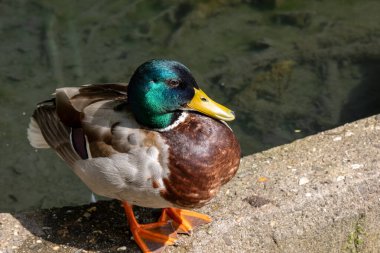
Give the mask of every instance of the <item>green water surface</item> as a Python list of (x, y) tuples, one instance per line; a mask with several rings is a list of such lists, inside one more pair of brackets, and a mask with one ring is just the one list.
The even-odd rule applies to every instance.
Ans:
[(111, 1), (7, 0), (0, 2), (0, 96), (0, 211), (47, 207), (84, 203), (89, 201), (89, 191), (51, 150), (35, 150), (27, 143), (26, 130), (30, 117), (37, 102), (47, 99), (57, 87), (72, 86), (97, 82), (127, 82), (136, 67), (144, 61), (154, 58), (166, 58), (181, 61), (191, 69), (199, 84), (211, 97), (234, 110), (238, 118), (231, 125), (240, 140), (244, 156), (373, 114), (380, 113), (380, 1), (376, 0), (309, 0), (267, 0), (161, 1), (141, 0), (127, 1), (115, 0)]

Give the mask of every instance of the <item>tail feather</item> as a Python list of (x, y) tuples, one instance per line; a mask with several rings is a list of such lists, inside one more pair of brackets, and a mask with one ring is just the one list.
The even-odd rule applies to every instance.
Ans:
[[(54, 149), (62, 159), (66, 161), (69, 165), (73, 165), (77, 161), (82, 159), (79, 156), (75, 151), (72, 146), (70, 140), (70, 128), (65, 126), (60, 120), (56, 112), (55, 105), (46, 103), (41, 105), (35, 110), (31, 124), (37, 124), (41, 134), (47, 145)], [(30, 128), (31, 130), (27, 132), (32, 133), (37, 128)], [(32, 146), (37, 142), (31, 142)]]
[(32, 117), (31, 117), (28, 129), (27, 130), (27, 136), (30, 143), (34, 148), (50, 148), (50, 147), (44, 138), (41, 132), (41, 130), (35, 119)]

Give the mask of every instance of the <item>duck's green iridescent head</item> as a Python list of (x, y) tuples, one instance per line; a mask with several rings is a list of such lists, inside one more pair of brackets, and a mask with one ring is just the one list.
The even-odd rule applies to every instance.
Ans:
[(181, 110), (195, 110), (212, 117), (227, 121), (235, 119), (234, 113), (227, 108), (213, 101), (202, 91), (199, 88), (189, 69), (179, 62), (167, 60), (151, 60), (139, 66), (131, 78), (128, 87), (128, 102), (138, 122), (150, 128), (163, 128), (168, 126), (174, 122), (178, 117)]

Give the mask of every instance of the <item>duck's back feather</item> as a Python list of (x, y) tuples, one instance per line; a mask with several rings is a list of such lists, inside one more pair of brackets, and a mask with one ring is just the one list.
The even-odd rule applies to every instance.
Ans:
[(62, 122), (66, 125), (72, 127), (81, 127), (81, 120), (83, 116), (83, 112), (86, 107), (98, 101), (110, 100), (117, 101), (126, 101), (127, 97), (127, 84), (120, 83), (116, 84), (111, 83), (109, 84), (96, 84), (86, 85), (79, 87), (68, 87), (57, 89), (55, 94), (56, 106), (57, 113)]

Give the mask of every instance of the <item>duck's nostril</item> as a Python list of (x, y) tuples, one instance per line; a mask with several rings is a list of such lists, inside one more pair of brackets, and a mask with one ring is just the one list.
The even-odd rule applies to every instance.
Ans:
[(202, 97), (201, 96), (201, 100), (204, 102), (208, 102), (208, 100), (206, 98)]

